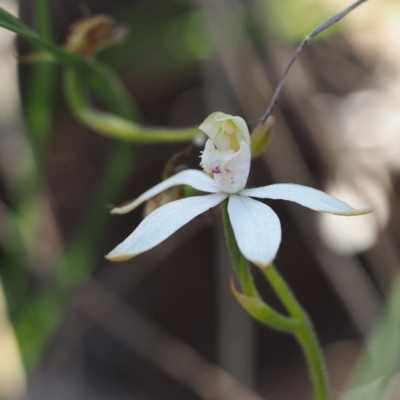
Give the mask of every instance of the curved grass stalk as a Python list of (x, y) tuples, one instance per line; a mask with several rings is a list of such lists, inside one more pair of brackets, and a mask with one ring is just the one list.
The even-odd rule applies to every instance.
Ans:
[(93, 108), (84, 89), (82, 78), (75, 70), (71, 69), (66, 72), (64, 84), (65, 93), (70, 107), (77, 118), (84, 124), (97, 132), (106, 136), (136, 143), (151, 143), (187, 141), (203, 133), (197, 127), (183, 128), (168, 128), (143, 126), (120, 116), (106, 112), (99, 111)]

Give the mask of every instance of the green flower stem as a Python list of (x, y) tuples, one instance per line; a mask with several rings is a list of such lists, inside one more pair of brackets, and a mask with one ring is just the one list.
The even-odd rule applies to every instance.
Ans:
[(167, 128), (145, 127), (126, 119), (110, 113), (98, 111), (92, 107), (87, 97), (82, 80), (82, 76), (78, 74), (75, 70), (71, 69), (65, 73), (65, 92), (67, 100), (71, 109), (80, 121), (97, 132), (110, 137), (138, 143), (168, 142), (187, 141), (203, 133), (197, 127), (183, 128)]
[(243, 288), (244, 295), (237, 292), (233, 286), (232, 291), (239, 302), (246, 310), (249, 314), (259, 321), (270, 327), (293, 334), (299, 342), (307, 359), (315, 392), (316, 400), (329, 400), (328, 384), (322, 354), (318, 342), (311, 323), (307, 315), (300, 305), (288, 286), (272, 264), (266, 269), (262, 271), (272, 286), (274, 290), (290, 314), (290, 318), (279, 313), (263, 302), (256, 288), (247, 262), (239, 250), (229, 218), (227, 209), (228, 199), (222, 203), (222, 216), (227, 244), (235, 272)]
[(228, 199), (222, 203), (222, 217), (224, 226), (227, 245), (236, 275), (246, 295), (242, 295), (232, 288), (234, 295), (243, 307), (257, 320), (275, 329), (287, 332), (293, 332), (298, 324), (298, 320), (282, 315), (263, 302), (254, 284), (248, 263), (239, 250), (229, 218), (227, 209)]
[(228, 198), (222, 204), (222, 215), (223, 223), (225, 231), (225, 235), (226, 241), (228, 248), (235, 272), (242, 286), (244, 292), (246, 296), (253, 297), (259, 297), (258, 291), (254, 284), (253, 278), (250, 271), (247, 261), (242, 255), (238, 247), (230, 221), (229, 216), (227, 209), (228, 203)]
[(328, 383), (322, 353), (318, 341), (310, 320), (305, 312), (302, 308), (286, 283), (272, 264), (266, 269), (262, 271), (269, 281), (274, 290), (293, 317), (302, 321), (294, 332), (303, 350), (308, 362), (317, 400), (325, 400), (329, 399), (329, 394)]

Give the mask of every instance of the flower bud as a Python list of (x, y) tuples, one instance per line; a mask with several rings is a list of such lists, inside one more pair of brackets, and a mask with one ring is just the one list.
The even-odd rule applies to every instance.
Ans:
[(114, 21), (110, 16), (102, 14), (96, 15), (81, 19), (70, 26), (64, 45), (65, 48), (70, 51), (81, 55), (85, 57), (89, 57), (93, 55), (101, 49), (110, 45), (122, 42), (125, 38), (127, 33), (127, 28), (123, 26), (117, 26)]
[[(186, 187), (183, 185), (179, 185), (168, 189), (156, 196), (147, 201), (145, 204), (144, 212), (143, 213), (145, 217), (158, 208), (170, 202), (189, 196), (194, 194), (186, 192)], [(162, 177), (164, 181), (165, 180), (176, 174), (181, 171), (185, 170), (187, 167), (181, 163), (182, 159), (183, 159), (189, 156), (193, 148), (192, 144), (183, 150), (177, 153), (172, 156), (165, 165)]]
[(269, 116), (267, 120), (253, 131), (250, 137), (251, 145), (251, 155), (252, 159), (258, 157), (267, 147), (272, 139), (273, 131), (275, 124), (275, 119), (273, 116)]
[(183, 186), (179, 185), (168, 189), (156, 196), (147, 201), (144, 208), (143, 215), (145, 217), (158, 208), (170, 202), (183, 198), (185, 195)]

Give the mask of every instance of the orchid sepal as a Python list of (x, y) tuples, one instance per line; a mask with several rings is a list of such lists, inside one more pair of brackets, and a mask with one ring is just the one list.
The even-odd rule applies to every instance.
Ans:
[(111, 261), (125, 261), (138, 255), (154, 247), (166, 239), (181, 227), (200, 214), (222, 202), (229, 195), (222, 193), (209, 194), (209, 195), (189, 197), (171, 202), (158, 208), (147, 216), (132, 233), (128, 237), (105, 257)]
[(357, 209), (352, 207), (346, 203), (319, 190), (305, 186), (296, 184), (274, 184), (257, 188), (245, 189), (240, 192), (241, 195), (265, 199), (284, 200), (294, 202), (311, 209), (315, 211), (323, 212), (343, 216), (355, 216), (367, 214), (373, 212), (374, 210), (370, 208), (365, 208)]
[(161, 182), (145, 192), (135, 200), (127, 204), (120, 207), (116, 207), (111, 210), (111, 214), (124, 214), (133, 210), (139, 206), (144, 202), (154, 197), (167, 189), (177, 185), (188, 185), (200, 191), (211, 193), (216, 193), (220, 191), (219, 187), (211, 177), (202, 171), (189, 169), (178, 173), (167, 179)]

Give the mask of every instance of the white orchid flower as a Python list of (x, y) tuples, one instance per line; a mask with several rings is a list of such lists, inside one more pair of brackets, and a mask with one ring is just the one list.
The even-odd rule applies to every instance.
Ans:
[(250, 137), (246, 122), (241, 118), (218, 112), (212, 114), (199, 126), (209, 137), (201, 156), (201, 165), (205, 172), (197, 170), (185, 170), (161, 182), (127, 205), (112, 210), (112, 214), (123, 214), (131, 211), (143, 203), (167, 189), (177, 185), (189, 185), (198, 190), (210, 194), (190, 197), (174, 201), (162, 206), (154, 211), (141, 222), (135, 231), (105, 257), (112, 261), (122, 261), (127, 260), (154, 247), (166, 239), (181, 227), (200, 214), (219, 204), (228, 198), (228, 213), (238, 246), (244, 257), (261, 268), (267, 268), (276, 256), (281, 240), (281, 228), (279, 218), (270, 207), (251, 198), (278, 199), (292, 201), (314, 210), (340, 215), (352, 216), (370, 213), (372, 209), (355, 209), (345, 203), (318, 190), (295, 184), (275, 184), (259, 188), (245, 189), (250, 169)]

